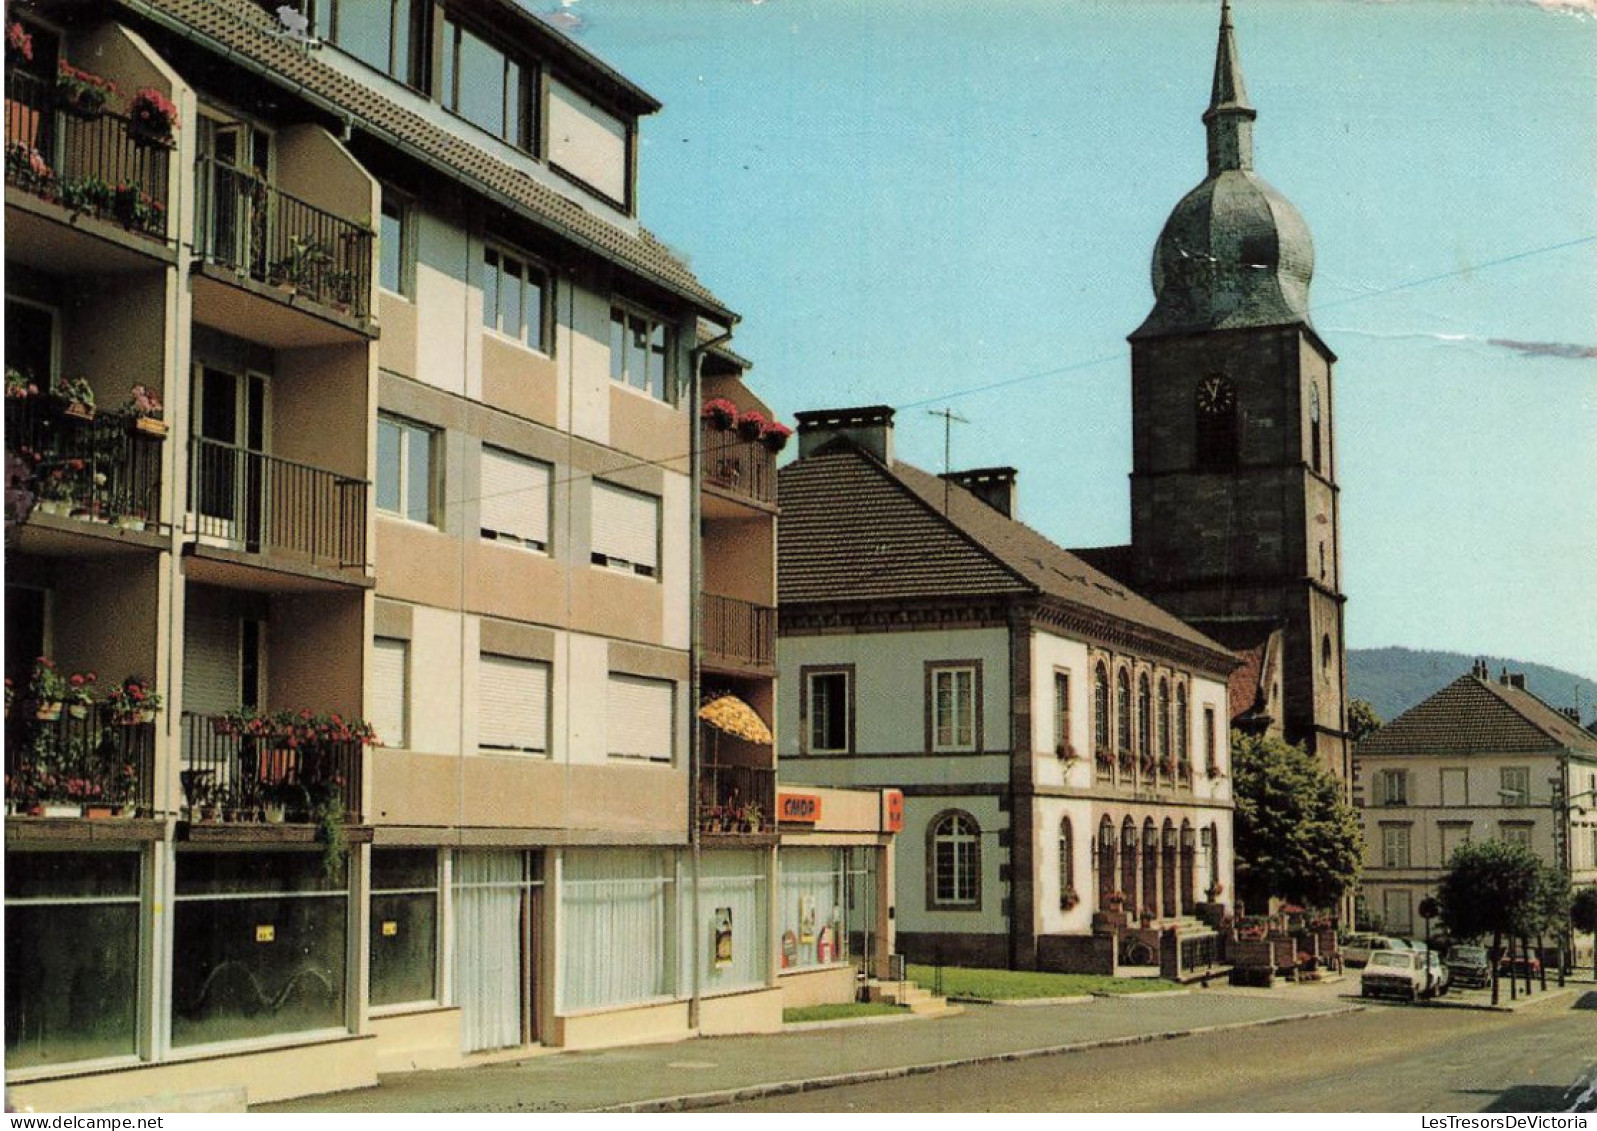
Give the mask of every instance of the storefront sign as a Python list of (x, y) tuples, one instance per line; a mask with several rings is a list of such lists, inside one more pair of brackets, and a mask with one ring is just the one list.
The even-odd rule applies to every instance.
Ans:
[(886, 832), (897, 833), (902, 831), (904, 822), (904, 796), (901, 790), (894, 790), (883, 791), (883, 827)]
[(270, 943), (275, 941), (275, 926), (271, 925), (257, 925), (255, 929), (255, 941), (258, 943)]
[(821, 798), (817, 795), (793, 793), (779, 793), (777, 805), (779, 821), (786, 823), (806, 823), (813, 824), (819, 821), (821, 816)]

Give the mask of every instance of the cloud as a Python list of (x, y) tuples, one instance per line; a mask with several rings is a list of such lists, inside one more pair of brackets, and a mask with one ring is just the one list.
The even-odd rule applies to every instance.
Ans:
[(561, 0), (557, 6), (543, 11), (534, 11), (543, 21), (559, 29), (569, 35), (575, 35), (586, 29), (588, 22), (584, 16), (576, 10), (577, 0)]
[(1495, 338), (1489, 338), (1487, 344), (1496, 347), (1513, 350), (1522, 357), (1550, 357), (1574, 360), (1590, 360), (1597, 359), (1597, 347), (1564, 343), (1532, 342)]

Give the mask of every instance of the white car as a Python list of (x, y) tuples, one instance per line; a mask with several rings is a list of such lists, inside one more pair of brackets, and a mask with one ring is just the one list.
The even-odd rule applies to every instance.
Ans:
[(1361, 993), (1363, 997), (1394, 996), (1413, 1001), (1445, 992), (1445, 967), (1433, 952), (1408, 950), (1378, 950), (1371, 954), (1361, 976)]
[(1368, 934), (1355, 934), (1349, 936), (1341, 946), (1341, 953), (1344, 965), (1353, 968), (1363, 967), (1372, 953), (1382, 950), (1397, 950), (1404, 949), (1397, 940), (1385, 936)]

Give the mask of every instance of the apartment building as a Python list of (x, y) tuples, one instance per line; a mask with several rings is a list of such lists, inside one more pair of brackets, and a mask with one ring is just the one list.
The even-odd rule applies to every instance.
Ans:
[[(6, 321), (8, 486), (18, 493), (7, 543), (6, 1061), (11, 1101), (46, 1110), (241, 1087), (251, 1102), (373, 1083), (378, 1070), (482, 1062), (538, 1045), (572, 1047), (780, 1025), (780, 908), (826, 902), (834, 945), (803, 968), (838, 988), (838, 935), (880, 940), (887, 901), (865, 898), (891, 869), (881, 797), (836, 800), (836, 828), (780, 823), (771, 739), (714, 744), (699, 773), (698, 572), (705, 574), (706, 679), (770, 721), (774, 509), (743, 479), (700, 487), (698, 379), (734, 381), (744, 365), (724, 345), (736, 316), (638, 222), (638, 123), (660, 105), (623, 76), (508, 0), (318, 1), (299, 17), (247, 0), (13, 3), (7, 35)], [(740, 824), (700, 836), (708, 820), (737, 789)], [(776, 440), (757, 435), (721, 459), (749, 461)], [(776, 862), (782, 840), (808, 846), (785, 875)]]
[(1546, 704), (1528, 689), (1523, 675), (1502, 671), (1496, 678), (1480, 663), (1471, 671), (1366, 737), (1356, 748), (1357, 793), (1367, 849), (1361, 891), (1367, 915), (1387, 931), (1408, 936), (1426, 929), (1418, 914), (1419, 902), (1435, 893), (1452, 853), (1464, 844), (1489, 838), (1521, 843), (1568, 876), (1577, 889), (1597, 884), (1597, 735), (1582, 727), (1573, 708), (1566, 712)]

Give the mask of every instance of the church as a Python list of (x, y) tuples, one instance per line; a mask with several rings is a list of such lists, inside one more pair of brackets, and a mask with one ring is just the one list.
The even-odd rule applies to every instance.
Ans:
[(1105, 973), (1157, 962), (1168, 977), (1205, 964), (1221, 918), (1235, 909), (1229, 727), (1300, 741), (1343, 781), (1349, 780), (1331, 353), (1309, 321), (1312, 237), (1297, 210), (1253, 171), (1253, 123), (1228, 2), (1222, 9), (1211, 97), (1206, 113), (1208, 175), (1174, 207), (1153, 252), (1153, 311), (1131, 335), (1133, 443), (1131, 544), (1067, 552), (1016, 519), (1016, 469), (1000, 466), (934, 476), (893, 458), (892, 409), (878, 405), (797, 413), (800, 458), (779, 472), (779, 715), (784, 779), (821, 785), (902, 787), (905, 808), (895, 892), (899, 947), (911, 960)]

